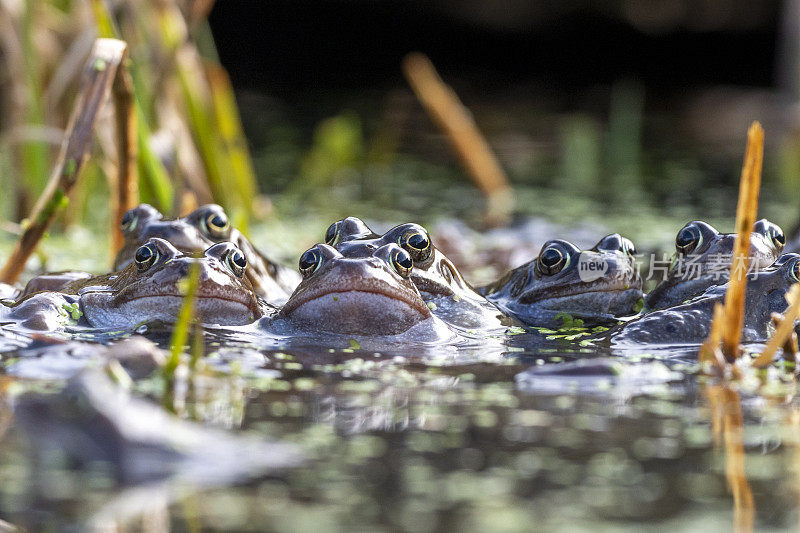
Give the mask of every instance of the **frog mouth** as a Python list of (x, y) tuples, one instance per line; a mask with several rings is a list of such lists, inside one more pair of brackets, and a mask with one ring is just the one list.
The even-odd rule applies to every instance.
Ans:
[(279, 316), (301, 324), (313, 326), (315, 330), (331, 333), (359, 335), (392, 335), (401, 333), (431, 316), (430, 310), (417, 294), (399, 287), (394, 287), (378, 279), (374, 280), (362, 280), (357, 283), (336, 281), (318, 289), (306, 289), (295, 293), (280, 311)]
[[(89, 322), (96, 326), (115, 325), (122, 327), (136, 323), (155, 321), (171, 323), (176, 321), (186, 301), (185, 296), (176, 292), (157, 292), (122, 298), (114, 298), (111, 293), (100, 291), (84, 293), (81, 300), (83, 310)], [(257, 305), (243, 295), (231, 294), (204, 294), (202, 292), (196, 296), (193, 316), (202, 323), (231, 326), (248, 324), (263, 315)]]
[(418, 295), (400, 287), (395, 287), (379, 279), (365, 279), (355, 283), (349, 280), (329, 282), (317, 289), (311, 288), (295, 292), (281, 310), (281, 314), (287, 315), (292, 313), (304, 305), (317, 300), (329, 299), (334, 305), (338, 300), (339, 296), (350, 294), (356, 296), (360, 295), (366, 298), (381, 298), (389, 302), (395, 302), (394, 305), (403, 304), (409, 309), (426, 316), (430, 315), (430, 311), (425, 303)]
[(641, 292), (641, 280), (636, 275), (625, 278), (614, 278), (602, 281), (599, 280), (587, 283), (574, 283), (561, 287), (544, 287), (527, 292), (519, 298), (520, 302), (528, 304), (561, 301), (570, 298), (595, 296), (600, 297), (617, 292), (621, 293), (630, 291)]

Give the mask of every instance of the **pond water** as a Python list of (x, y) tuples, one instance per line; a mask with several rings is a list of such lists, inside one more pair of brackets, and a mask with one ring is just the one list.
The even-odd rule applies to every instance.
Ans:
[[(697, 346), (616, 347), (589, 331), (471, 336), (457, 345), (395, 346), (344, 341), (333, 343), (316, 339), (264, 339), (245, 331), (208, 330), (203, 341), (203, 357), (190, 369), (181, 366), (167, 390), (161, 371), (129, 383), (132, 395), (162, 406), (179, 417), (232, 435), (288, 444), (304, 458), (298, 464), (275, 471), (264, 471), (224, 443), (210, 438), (201, 460), (206, 467), (228, 453), (236, 465), (220, 478), (193, 477), (181, 471), (160, 472), (158, 459), (148, 465), (159, 474), (137, 483), (122, 481), (108, 468), (130, 451), (118, 446), (100, 462), (93, 453), (66, 444), (76, 429), (90, 434), (106, 419), (81, 407), (82, 395), (60, 393), (66, 379), (85, 368), (101, 368), (103, 359), (82, 344), (51, 344), (53, 340), (32, 338), (5, 332), (1, 340), (0, 422), (0, 519), (27, 529), (104, 529), (116, 525), (153, 530), (396, 531), (729, 530), (734, 524), (768, 530), (797, 529), (800, 492), (800, 412), (793, 375), (780, 365), (731, 383), (698, 376)], [(12, 414), (32, 394), (79, 406), (54, 420), (34, 411)], [(169, 344), (170, 331), (139, 330), (164, 348)], [(81, 333), (82, 340), (109, 340)]]

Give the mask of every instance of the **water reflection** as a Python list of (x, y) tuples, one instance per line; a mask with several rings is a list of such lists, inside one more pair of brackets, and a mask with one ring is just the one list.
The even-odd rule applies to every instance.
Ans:
[[(323, 529), (521, 531), (536, 523), (538, 529), (721, 529), (730, 527), (728, 483), (735, 503), (734, 521), (742, 531), (753, 527), (758, 503), (760, 527), (784, 528), (794, 520), (796, 472), (797, 438), (783, 434), (800, 424), (800, 414), (786, 409), (794, 384), (768, 383), (759, 394), (697, 382), (695, 365), (687, 365), (684, 351), (613, 356), (596, 345), (588, 355), (578, 343), (518, 336), (437, 355), (408, 346), (379, 352), (353, 347), (320, 350), (311, 345), (258, 347), (246, 339), (208, 337), (205, 348), (206, 358), (191, 371), (187, 366), (174, 385), (169, 405), (180, 417), (235, 433), (240, 431), (298, 445), (310, 459), (281, 478), (258, 478), (243, 485), (212, 489), (186, 485), (157, 505), (145, 506), (149, 485), (118, 486), (100, 471), (69, 462), (38, 463), (15, 424), (0, 445), (0, 476), (7, 482), (0, 490), (0, 516), (25, 526), (60, 528), (66, 525), (107, 524), (144, 514), (175, 529), (239, 529), (261, 523), (276, 531)], [(164, 402), (164, 380), (157, 376), (134, 381), (136, 395)], [(36, 368), (33, 361), (47, 359), (17, 353), (18, 361), (6, 359), (7, 369)], [(62, 485), (39, 487), (35, 495), (27, 494), (36, 479), (61, 480)], [(60, 356), (83, 360), (85, 353), (74, 348)], [(38, 383), (16, 377), (12, 390)]]
[(705, 393), (709, 404), (712, 424), (712, 432), (716, 449), (720, 448), (720, 441), (723, 442), (725, 458), (725, 470), (728, 487), (733, 496), (734, 504), (734, 530), (741, 532), (753, 531), (755, 509), (752, 491), (748, 482), (745, 470), (744, 425), (740, 399), (739, 394), (728, 385), (710, 385), (705, 388)]

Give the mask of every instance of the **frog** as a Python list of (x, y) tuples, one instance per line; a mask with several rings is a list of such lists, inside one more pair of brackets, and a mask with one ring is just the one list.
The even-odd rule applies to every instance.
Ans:
[[(730, 266), (736, 234), (731, 233), (721, 233), (711, 225), (703, 221), (696, 220), (688, 223), (677, 233), (675, 241), (675, 252), (666, 275), (645, 298), (647, 310), (656, 310), (674, 306), (690, 299), (712, 286), (726, 283), (730, 276)], [(779, 226), (766, 219), (761, 219), (754, 224), (750, 239), (750, 269), (757, 270), (769, 267), (781, 255), (786, 241), (785, 234)]]
[(374, 249), (371, 254), (358, 257), (346, 257), (332, 246), (320, 243), (304, 252), (299, 258), (299, 270), (303, 279), (291, 297), (264, 326), (278, 332), (369, 337), (404, 337), (417, 341), (432, 341), (452, 337), (446, 326), (434, 316), (412, 280), (413, 261), (409, 253), (395, 243), (384, 244)]
[(636, 248), (630, 240), (616, 233), (605, 236), (590, 250), (582, 250), (570, 241), (552, 238), (543, 245), (537, 258), (510, 271), (493, 283), (478, 290), (504, 312), (532, 327), (557, 328), (575, 319), (583, 321), (585, 325), (599, 325), (612, 322), (621, 317), (635, 315), (641, 306), (643, 297), (641, 276), (635, 266)]
[(113, 266), (114, 270), (121, 270), (133, 262), (135, 253), (150, 237), (164, 238), (180, 251), (202, 251), (214, 244), (222, 242), (232, 242), (244, 255), (248, 263), (247, 276), (257, 294), (270, 303), (277, 304), (284, 302), (300, 282), (300, 277), (297, 272), (274, 261), (256, 249), (242, 233), (232, 226), (224, 209), (216, 204), (207, 204), (199, 207), (184, 217), (178, 218), (166, 218), (156, 209), (148, 204), (142, 204), (124, 213), (120, 223), (124, 239), (123, 245), (117, 254)]
[[(650, 312), (625, 324), (610, 335), (616, 344), (644, 343), (653, 344), (699, 344), (708, 338), (714, 307), (718, 303), (723, 303), (729, 283), (709, 286), (705, 291), (686, 302), (671, 307)], [(788, 252), (777, 259), (769, 268), (748, 273), (745, 297), (745, 309), (742, 342), (761, 342), (767, 339), (771, 329), (771, 318), (773, 313), (782, 313), (788, 306), (785, 296), (791, 285), (800, 281), (800, 255)]]
[(356, 217), (349, 217), (330, 224), (325, 234), (325, 242), (347, 257), (366, 257), (381, 246), (396, 244), (406, 251), (412, 259), (413, 265), (410, 278), (426, 303), (435, 315), (451, 326), (468, 333), (498, 329), (502, 330), (519, 324), (516, 320), (503, 314), (498, 308), (477, 292), (464, 278), (456, 267), (435, 245), (428, 231), (421, 225), (414, 223), (406, 223), (394, 226), (383, 234), (377, 234), (364, 222)]
[[(55, 450), (65, 466), (71, 469), (97, 471), (98, 464), (106, 465), (110, 482), (120, 487), (135, 486), (141, 492), (143, 485), (150, 494), (155, 490), (164, 497), (170, 492), (157, 483), (175, 478), (199, 486), (241, 482), (268, 474), (274, 476), (303, 462), (305, 457), (298, 445), (206, 427), (199, 423), (181, 419), (154, 402), (131, 395), (129, 391), (117, 384), (103, 370), (89, 368), (70, 378), (59, 392), (27, 392), (16, 398), (14, 410), (15, 426), (19, 428), (32, 452), (52, 458)], [(41, 469), (42, 461), (33, 461)]]
[(0, 305), (0, 323), (12, 323), (31, 330), (49, 330), (62, 329), (67, 326), (84, 326), (105, 330), (133, 330), (140, 324), (150, 322), (174, 323), (183, 305), (189, 275), (194, 266), (199, 269), (194, 315), (201, 323), (235, 326), (252, 323), (271, 308), (257, 297), (246, 275), (247, 261), (242, 251), (229, 242), (212, 245), (203, 252), (182, 252), (161, 238), (151, 238), (135, 252), (133, 262), (119, 272), (77, 280), (57, 290), (45, 290), (29, 294), (10, 305)]

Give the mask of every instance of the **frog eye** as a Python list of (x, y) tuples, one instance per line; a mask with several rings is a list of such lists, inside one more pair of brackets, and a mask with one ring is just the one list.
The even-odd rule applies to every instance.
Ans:
[(313, 248), (308, 250), (301, 255), (299, 262), (299, 269), (304, 278), (311, 276), (317, 269), (321, 263), (321, 255), (318, 250)]
[(329, 226), (326, 231), (325, 238), (325, 243), (329, 245), (333, 246), (337, 239), (338, 239), (341, 226), (341, 221), (337, 221)]
[(791, 266), (789, 270), (789, 277), (795, 282), (800, 282), (800, 260), (796, 259)]
[(396, 249), (391, 256), (391, 262), (393, 267), (402, 277), (406, 278), (410, 275), (413, 265), (413, 261), (409, 253), (402, 249)]
[(159, 255), (158, 249), (152, 244), (146, 244), (137, 249), (134, 259), (138, 270), (141, 272), (148, 270), (157, 260)]
[(679, 254), (689, 254), (698, 248), (702, 242), (702, 235), (699, 229), (695, 225), (690, 224), (681, 229), (676, 238), (676, 249)]
[(430, 255), (432, 250), (429, 237), (424, 232), (417, 230), (412, 230), (404, 233), (399, 240), (399, 245), (407, 251), (416, 261), (425, 261)]
[(246, 258), (240, 250), (236, 249), (227, 254), (225, 261), (229, 269), (238, 277), (243, 277), (247, 264)]
[(135, 209), (131, 209), (125, 212), (121, 220), (120, 226), (123, 231), (130, 231), (135, 228), (138, 221), (138, 218), (135, 212)]
[(220, 211), (212, 211), (203, 220), (203, 228), (209, 236), (215, 239), (225, 238), (230, 227), (230, 223), (225, 213)]
[(782, 249), (786, 242), (785, 234), (777, 225), (770, 228), (768, 233), (771, 238), (773, 243)]
[(635, 246), (632, 241), (627, 239), (623, 239), (621, 248), (624, 253), (632, 257), (636, 256), (637, 252)]
[(560, 250), (554, 247), (549, 247), (542, 251), (538, 259), (538, 266), (541, 273), (547, 275), (554, 275), (561, 271), (569, 262), (569, 257)]

